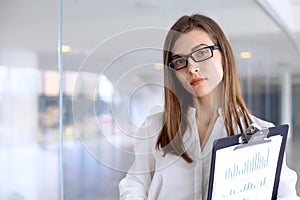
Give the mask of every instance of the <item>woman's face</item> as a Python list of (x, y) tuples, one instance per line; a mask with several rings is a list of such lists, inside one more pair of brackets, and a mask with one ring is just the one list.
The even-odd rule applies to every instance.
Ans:
[[(187, 91), (196, 97), (203, 97), (210, 94), (221, 83), (223, 76), (222, 59), (220, 50), (216, 49), (211, 51), (213, 51), (213, 57), (201, 62), (196, 62), (189, 56), (187, 66), (179, 70), (175, 71), (175, 73), (182, 85)], [(182, 55), (187, 55), (196, 50), (204, 47), (217, 45), (212, 42), (208, 34), (208, 33), (201, 29), (197, 28), (185, 33), (177, 39), (174, 46), (172, 50), (172, 59), (178, 58)], [(210, 48), (205, 50), (210, 51)]]

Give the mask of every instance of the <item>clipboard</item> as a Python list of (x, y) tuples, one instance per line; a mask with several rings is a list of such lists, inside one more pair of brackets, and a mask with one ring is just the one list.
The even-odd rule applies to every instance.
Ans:
[(208, 200), (216, 200), (228, 199), (232, 200), (237, 199), (277, 199), (277, 195), (280, 176), (289, 126), (287, 125), (280, 125), (274, 127), (259, 129), (255, 127), (250, 127), (243, 133), (238, 135), (217, 139), (214, 142), (212, 151), (210, 175), (208, 189)]

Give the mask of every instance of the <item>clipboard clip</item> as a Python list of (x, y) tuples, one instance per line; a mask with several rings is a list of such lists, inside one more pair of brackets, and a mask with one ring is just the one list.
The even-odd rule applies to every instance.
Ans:
[(234, 150), (239, 149), (250, 146), (264, 143), (269, 142), (272, 140), (268, 138), (267, 138), (269, 131), (269, 129), (267, 128), (261, 128), (254, 125), (256, 124), (251, 124), (246, 130), (244, 133), (242, 133), (239, 139), (240, 139), (240, 145), (235, 148)]

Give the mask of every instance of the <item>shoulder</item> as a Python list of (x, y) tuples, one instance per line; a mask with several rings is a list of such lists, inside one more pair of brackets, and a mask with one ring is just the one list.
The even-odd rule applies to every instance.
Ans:
[(139, 129), (136, 134), (138, 135), (135, 135), (139, 138), (146, 139), (155, 139), (160, 132), (163, 126), (164, 122), (163, 117), (163, 113), (159, 112), (161, 113), (157, 113), (149, 115), (144, 121), (142, 125), (139, 127), (137, 128)]
[(261, 128), (265, 128), (274, 127), (274, 124), (271, 122), (266, 121), (257, 117), (253, 115), (250, 115), (250, 116), (252, 120), (255, 125)]
[(164, 125), (163, 113), (161, 112), (153, 114), (152, 114), (148, 116), (142, 125), (142, 127), (146, 128), (146, 127), (151, 129), (152, 128), (162, 127), (163, 123)]

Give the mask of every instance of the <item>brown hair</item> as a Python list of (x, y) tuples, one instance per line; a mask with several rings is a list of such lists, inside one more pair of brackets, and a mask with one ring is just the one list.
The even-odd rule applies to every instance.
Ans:
[(227, 135), (234, 135), (234, 127), (236, 123), (240, 131), (243, 131), (243, 127), (248, 127), (252, 121), (251, 122), (250, 114), (243, 99), (238, 78), (234, 56), (230, 44), (222, 30), (214, 20), (203, 15), (197, 14), (190, 16), (183, 16), (173, 25), (167, 35), (164, 46), (164, 52), (163, 56), (165, 68), (164, 69), (164, 97), (165, 101), (164, 110), (164, 125), (159, 135), (156, 145), (157, 149), (163, 148), (164, 153), (170, 153), (180, 155), (185, 160), (190, 163), (193, 161), (190, 156), (186, 153), (182, 139), (185, 132), (189, 125), (185, 114), (188, 108), (192, 103), (192, 95), (186, 91), (176, 77), (174, 71), (167, 66), (171, 59), (171, 52), (175, 42), (181, 35), (195, 28), (199, 28), (207, 32), (215, 45), (219, 45), (221, 51), (222, 57), (223, 73), (224, 71), (223, 82), (225, 103), (222, 107)]

